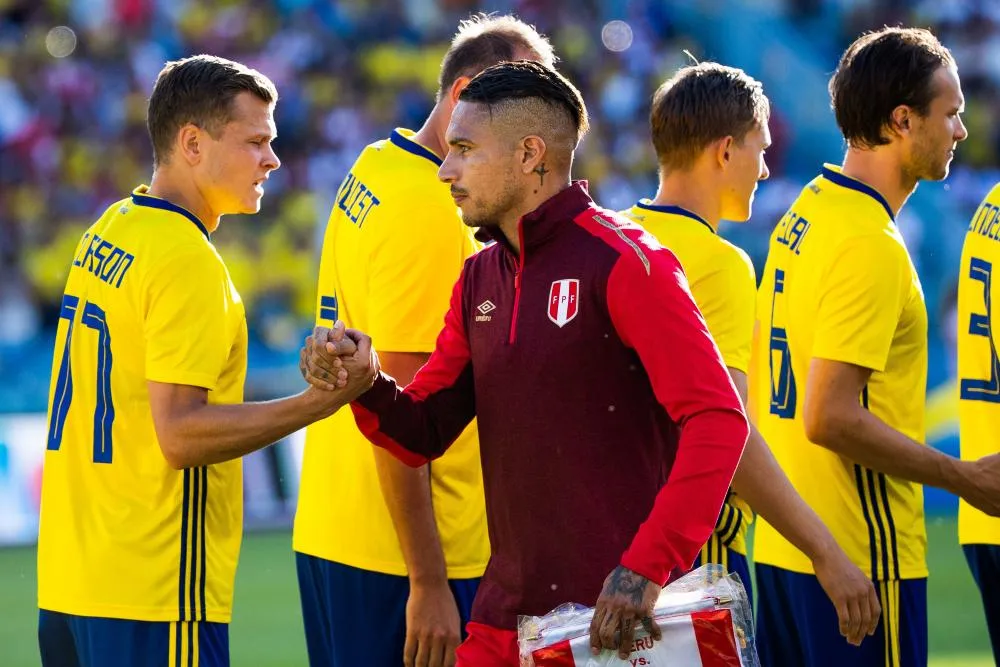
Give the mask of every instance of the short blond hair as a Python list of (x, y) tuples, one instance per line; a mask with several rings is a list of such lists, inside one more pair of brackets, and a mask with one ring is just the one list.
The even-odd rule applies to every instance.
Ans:
[(518, 50), (527, 50), (532, 52), (540, 63), (552, 69), (557, 59), (550, 41), (533, 27), (514, 16), (477, 13), (462, 21), (442, 62), (439, 78), (438, 97), (460, 77), (465, 76), (473, 77), (489, 66), (515, 59)]
[(731, 135), (739, 145), (753, 128), (766, 126), (770, 112), (769, 102), (764, 94), (762, 85), (742, 70), (712, 62), (704, 62), (682, 68), (658, 88), (653, 97), (650, 118), (652, 140), (661, 167), (666, 170), (683, 170), (691, 167), (705, 147), (715, 140)]

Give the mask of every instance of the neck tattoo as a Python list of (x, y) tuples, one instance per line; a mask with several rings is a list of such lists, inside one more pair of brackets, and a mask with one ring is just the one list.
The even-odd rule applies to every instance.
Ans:
[(544, 186), (544, 178), (545, 174), (550, 173), (546, 168), (544, 163), (542, 163), (537, 167), (533, 171), (539, 175), (540, 179), (540, 186)]

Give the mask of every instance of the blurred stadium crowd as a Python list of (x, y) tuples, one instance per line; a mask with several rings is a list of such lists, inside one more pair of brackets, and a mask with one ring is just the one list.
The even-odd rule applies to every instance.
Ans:
[[(714, 28), (710, 11), (695, 27), (675, 19), (680, 0), (493, 1), (441, 0), (0, 0), (0, 375), (9, 379), (0, 390), (0, 411), (44, 411), (54, 326), (69, 260), (80, 234), (107, 206), (150, 177), (152, 160), (144, 125), (145, 99), (164, 61), (203, 51), (240, 60), (272, 77), (279, 89), (277, 150), (284, 166), (271, 177), (260, 216), (226, 219), (215, 239), (248, 306), (252, 343), (248, 398), (281, 390), (263, 370), (286, 365), (313, 319), (316, 250), (336, 188), (361, 147), (397, 126), (417, 128), (432, 105), (440, 59), (459, 19), (474, 11), (513, 11), (550, 36), (561, 59), (560, 69), (580, 87), (593, 115), (592, 130), (579, 154), (576, 175), (588, 179), (598, 202), (620, 209), (655, 191), (655, 162), (647, 131), (648, 99), (660, 82), (690, 57), (724, 59), (724, 54), (705, 49), (703, 37)], [(986, 0), (749, 0), (706, 3), (717, 11), (766, 13), (772, 26), (803, 32), (814, 52), (806, 55), (830, 73), (843, 46), (865, 29), (897, 22), (931, 27), (957, 56), (965, 90), (970, 140), (960, 147), (949, 183), (930, 187), (941, 196), (916, 201), (900, 223), (921, 274), (932, 322), (931, 385), (947, 380), (951, 304), (961, 235), (974, 208), (993, 182), (999, 180), (1000, 3)], [(724, 233), (746, 247), (760, 270), (772, 226), (802, 185), (818, 171), (819, 157), (807, 168), (788, 166), (789, 151), (796, 151), (796, 109), (776, 106), (772, 116), (771, 180), (760, 189), (751, 225), (725, 228)], [(837, 150), (821, 155), (822, 160), (840, 162)], [(751, 44), (767, 40), (767, 35), (745, 34)]]

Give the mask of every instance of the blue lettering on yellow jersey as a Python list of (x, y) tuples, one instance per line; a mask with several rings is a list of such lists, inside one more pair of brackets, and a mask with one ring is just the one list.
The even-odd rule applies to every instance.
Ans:
[[(885, 424), (918, 442), (923, 442), (927, 361), (927, 317), (921, 285), (886, 200), (872, 187), (844, 175), (837, 167), (827, 166), (801, 193), (774, 230), (757, 298), (756, 325), (749, 379), (749, 404), (755, 423), (796, 490), (824, 521), (848, 556), (874, 579), (887, 581), (927, 576), (922, 485), (871, 470), (811, 442), (806, 435), (802, 412), (811, 360), (817, 358), (860, 366), (872, 370), (866, 388), (857, 399)], [(811, 561), (763, 519), (756, 527), (754, 555), (755, 561), (802, 573), (813, 573)]]
[(83, 268), (97, 277), (104, 282), (119, 288), (127, 272), (136, 258), (133, 254), (122, 249), (103, 239), (95, 233), (87, 232), (84, 236), (76, 257), (73, 262), (73, 266)]
[[(991, 190), (972, 217), (965, 235), (958, 278), (957, 319), (957, 356), (960, 446), (962, 460), (974, 460), (1000, 452), (1000, 358), (997, 351), (1000, 340), (1000, 324), (993, 323), (993, 305), (1000, 302), (1000, 220), (1000, 184)], [(959, 541), (963, 544), (1000, 544), (1000, 518), (991, 517), (961, 500), (959, 506)]]
[(242, 463), (238, 460), (183, 470), (173, 470), (162, 454), (152, 416), (147, 382), (203, 387), (211, 404), (242, 402), (248, 339), (243, 306), (223, 262), (197, 217), (180, 207), (148, 195), (144, 185), (129, 198), (112, 205), (82, 237), (73, 258), (61, 306), (52, 369), (38, 545), (38, 600), (40, 608), (69, 614), (146, 621), (230, 621), (234, 577), (242, 530)]
[[(387, 138), (366, 147), (341, 183), (327, 225), (320, 264), (317, 295), (317, 325), (330, 326), (337, 319), (372, 336), (382, 352), (430, 353), (440, 332), (452, 291), (466, 259), (477, 249), (469, 229), (463, 224), (447, 186), (436, 177), (441, 158), (413, 140), (413, 133), (399, 128)], [(306, 428), (306, 441), (293, 541), (294, 550), (360, 569), (402, 576), (408, 573), (392, 521), (383, 497), (370, 442), (359, 432), (350, 410), (344, 410)], [(429, 469), (432, 502), (449, 578), (481, 577), (489, 556), (477, 433), (474, 422)]]
[(347, 177), (343, 182), (337, 194), (337, 208), (343, 212), (348, 219), (359, 227), (363, 227), (364, 223), (370, 212), (380, 205), (380, 200), (369, 187), (356, 178), (353, 173), (349, 173)]

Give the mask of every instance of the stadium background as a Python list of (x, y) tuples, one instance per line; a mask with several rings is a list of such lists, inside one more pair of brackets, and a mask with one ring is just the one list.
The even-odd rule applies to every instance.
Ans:
[[(657, 85), (691, 55), (742, 67), (763, 82), (772, 102), (771, 179), (761, 186), (749, 225), (723, 225), (722, 233), (747, 249), (760, 271), (771, 228), (793, 197), (824, 162), (840, 162), (843, 150), (824, 87), (842, 49), (862, 30), (898, 23), (931, 27), (959, 59), (970, 139), (960, 146), (948, 182), (922, 184), (898, 220), (925, 288), (931, 322), (928, 433), (934, 447), (957, 452), (953, 349), (955, 280), (962, 237), (972, 211), (992, 184), (999, 180), (1000, 3), (993, 0), (736, 0), (592, 0), (585, 2), (433, 0), (230, 0), (0, 0), (0, 546), (0, 619), (0, 666), (36, 665), (33, 550), (47, 391), (58, 306), (73, 247), (84, 229), (106, 206), (149, 178), (151, 158), (144, 126), (145, 98), (163, 61), (205, 51), (243, 61), (271, 76), (279, 88), (277, 151), (284, 165), (270, 180), (260, 216), (227, 218), (214, 238), (247, 305), (251, 338), (247, 399), (263, 399), (301, 388), (295, 364), (298, 346), (312, 320), (317, 247), (336, 188), (360, 148), (397, 126), (417, 128), (432, 106), (439, 61), (459, 19), (476, 10), (515, 12), (551, 37), (562, 60), (559, 66), (581, 89), (593, 116), (592, 130), (579, 151), (576, 176), (588, 179), (599, 203), (620, 209), (655, 191), (655, 162), (647, 131), (648, 99)], [(233, 637), (234, 665), (305, 665), (288, 529), (294, 508), (302, 439), (295, 437), (246, 460), (247, 539), (238, 577)], [(976, 667), (991, 664), (979, 602), (955, 539), (955, 498), (929, 491), (931, 558), (930, 600), (932, 665)]]

